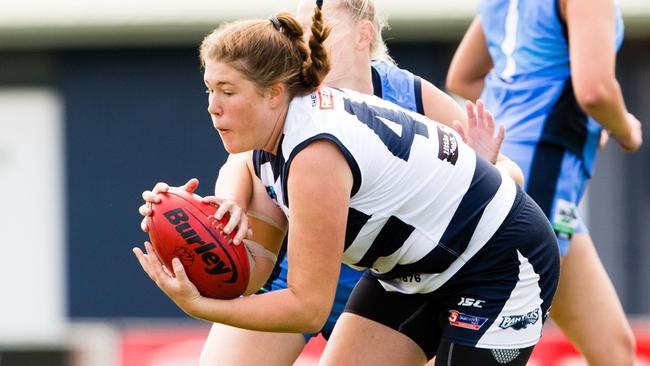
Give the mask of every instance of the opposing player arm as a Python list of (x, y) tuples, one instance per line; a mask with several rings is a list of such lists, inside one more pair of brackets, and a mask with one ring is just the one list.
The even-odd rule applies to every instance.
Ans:
[[(283, 239), (286, 233), (286, 219), (283, 212), (270, 200), (261, 181), (255, 176), (252, 165), (252, 152), (230, 155), (227, 161), (220, 170), (218, 178), (215, 184), (215, 197), (232, 201), (240, 207), (232, 206), (236, 209), (243, 209), (246, 213), (239, 222), (234, 222), (241, 230), (244, 223), (251, 230), (247, 238), (242, 241), (247, 248), (251, 265), (251, 274), (245, 295), (254, 293), (262, 287), (268, 278), (274, 266)], [(233, 229), (226, 225), (226, 229)]]
[(426, 80), (421, 79), (421, 88), (422, 102), (425, 116), (431, 119), (442, 123), (450, 127), (454, 127), (454, 121), (458, 121), (465, 131), (467, 128), (467, 121), (466, 116), (462, 109), (452, 97), (439, 89), (434, 85)]
[(642, 140), (641, 129), (639, 121), (627, 111), (620, 86), (615, 77), (615, 31), (614, 2), (610, 0), (564, 0), (562, 8), (568, 30), (572, 80), (577, 101), (583, 109), (613, 135), (624, 150), (632, 151), (638, 149)]
[(313, 332), (319, 330), (325, 322), (332, 306), (339, 274), (350, 194), (353, 180), (347, 161), (333, 143), (317, 140), (294, 157), (291, 167), (288, 184), (291, 213), (289, 228), (289, 259), (288, 288), (255, 296), (242, 297), (231, 300), (219, 300), (202, 297), (193, 299), (181, 306), (187, 313), (195, 317), (247, 329), (282, 332)]
[(446, 81), (446, 86), (448, 90), (464, 98), (474, 101), (479, 97), (483, 89), (485, 76), (489, 73), (493, 66), (479, 17), (477, 16), (473, 21), (467, 31), (454, 55), (449, 68)]

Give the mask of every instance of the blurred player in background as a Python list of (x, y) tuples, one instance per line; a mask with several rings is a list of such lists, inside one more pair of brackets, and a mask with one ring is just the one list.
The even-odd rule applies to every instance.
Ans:
[[(203, 41), (201, 53), (209, 95), (209, 112), (227, 150), (232, 154), (226, 166), (246, 167), (219, 176), (222, 192), (230, 188), (240, 208), (232, 206), (230, 225), (237, 224), (252, 202), (269, 217), (287, 216), (289, 231), (288, 254), (290, 266), (287, 289), (229, 300), (204, 299), (187, 278), (179, 260), (173, 262), (176, 278), (166, 273), (147, 243), (147, 253), (134, 249), (143, 269), (179, 307), (192, 316), (242, 328), (279, 332), (318, 332), (328, 318), (335, 295), (341, 260), (357, 268), (372, 268), (361, 278), (333, 332), (321, 362), (330, 365), (422, 365), (437, 352), (439, 365), (524, 365), (541, 334), (541, 328), (557, 284), (559, 257), (553, 231), (537, 205), (517, 186), (499, 160), (496, 168), (467, 146), (453, 130), (370, 95), (319, 87), (330, 67), (323, 42), (328, 33), (316, 9), (308, 49), (299, 23), (286, 12), (269, 20), (245, 21), (220, 27)], [(142, 195), (148, 202), (155, 201), (156, 191)], [(393, 131), (390, 123), (402, 126), (400, 135)], [(259, 352), (254, 345), (248, 352)]]
[[(493, 121), (480, 104), (477, 117), (471, 120), (476, 121), (482, 126), (465, 126), (466, 115), (453, 99), (430, 83), (405, 70), (398, 68), (391, 59), (382, 38), (382, 31), (387, 25), (379, 16), (371, 0), (328, 0), (323, 3), (324, 20), (332, 30), (325, 44), (331, 58), (331, 69), (323, 82), (329, 86), (347, 88), (368, 94), (372, 94), (450, 126), (454, 125), (458, 131), (466, 131), (470, 139), (470, 144), (488, 160), (496, 162), (504, 128), (495, 136)], [(251, 364), (284, 365), (293, 363), (311, 337), (318, 334), (274, 333), (257, 332), (215, 323), (202, 351), (201, 365)], [(319, 332), (327, 339), (343, 309), (351, 291), (363, 273), (342, 264), (337, 291), (332, 311), (324, 328)], [(284, 253), (287, 247), (285, 242), (277, 268), (265, 287), (266, 291), (287, 288), (288, 261)], [(299, 3), (297, 15), (308, 37), (316, 1), (304, 0)], [(511, 175), (521, 178), (521, 171), (511, 163)], [(254, 346), (259, 352), (248, 352)], [(471, 144), (475, 141), (483, 143), (478, 146)], [(473, 106), (469, 106), (469, 111), (473, 114)]]
[(527, 191), (541, 207), (551, 222), (558, 237), (563, 258), (560, 285), (552, 307), (551, 317), (585, 356), (590, 365), (631, 365), (634, 359), (635, 343), (631, 329), (614, 288), (598, 256), (591, 238), (578, 213), (577, 207), (592, 172), (599, 140), (606, 141), (607, 134), (600, 131), (603, 127), (627, 153), (636, 151), (642, 143), (641, 123), (627, 111), (619, 85), (615, 77), (615, 55), (623, 39), (623, 26), (620, 10), (613, 0), (568, 0), (548, 1), (526, 0), (494, 0), (479, 2), (479, 13), (467, 32), (454, 57), (448, 74), (447, 87), (457, 94), (472, 101), (481, 96), (498, 121), (506, 125), (507, 134), (502, 151), (524, 170)]

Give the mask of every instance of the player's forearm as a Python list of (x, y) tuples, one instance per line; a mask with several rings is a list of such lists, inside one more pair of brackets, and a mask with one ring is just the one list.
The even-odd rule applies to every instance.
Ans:
[(451, 64), (448, 73), (446, 81), (446, 86), (447, 90), (465, 99), (475, 102), (480, 96), (484, 87), (484, 81), (485, 77), (489, 71), (486, 67), (478, 66), (471, 68), (466, 65), (463, 65), (460, 59), (463, 55), (457, 54)]
[(242, 154), (231, 155), (220, 169), (215, 186), (215, 197), (233, 200), (245, 210), (248, 208), (248, 204), (252, 196), (252, 178), (246, 164), (246, 153)]
[(266, 257), (256, 257), (250, 258), (255, 262), (250, 265), (251, 269), (250, 277), (248, 286), (243, 295), (245, 296), (257, 293), (265, 284), (268, 280), (270, 276), (275, 265), (276, 261)]
[(220, 300), (203, 297), (199, 298), (192, 304), (183, 308), (188, 315), (201, 319), (241, 328), (260, 331), (276, 332), (311, 333), (321, 329), (326, 320), (332, 304), (326, 305), (303, 301), (300, 297), (295, 295), (290, 289), (274, 291), (260, 295), (242, 297), (230, 300)]
[(484, 77), (477, 77), (476, 79), (468, 80), (470, 79), (449, 83), (447, 85), (448, 90), (461, 97), (470, 101), (475, 102), (480, 96), (484, 87)]
[(493, 66), (492, 60), (487, 47), (487, 42), (484, 35), (480, 20), (477, 16), (468, 29), (455, 54), (450, 64), (446, 81), (446, 88), (451, 92), (459, 96), (474, 102), (478, 99), (482, 92), (484, 85), (484, 78), (489, 73)]
[(445, 93), (426, 80), (422, 80), (421, 86), (422, 90), (423, 106), (425, 116), (453, 128), (454, 121), (459, 121), (465, 131), (467, 128), (467, 119), (463, 110), (451, 96)]

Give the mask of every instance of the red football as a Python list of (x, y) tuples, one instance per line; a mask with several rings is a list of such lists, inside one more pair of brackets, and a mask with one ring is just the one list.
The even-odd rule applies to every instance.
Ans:
[(250, 272), (247, 253), (244, 244), (236, 245), (232, 243), (235, 231), (228, 236), (220, 230), (228, 221), (227, 214), (218, 221), (212, 216), (218, 208), (214, 205), (202, 202), (199, 196), (180, 190), (174, 190), (161, 194), (161, 202), (152, 205), (153, 214), (148, 218), (149, 235), (155, 251), (162, 263), (172, 272), (171, 260), (175, 257), (180, 259), (190, 280), (194, 283), (202, 295), (213, 298), (228, 299), (237, 297), (244, 293), (249, 281)]

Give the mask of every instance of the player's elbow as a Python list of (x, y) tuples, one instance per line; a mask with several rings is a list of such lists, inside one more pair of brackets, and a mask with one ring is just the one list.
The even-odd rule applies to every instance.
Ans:
[(574, 86), (576, 99), (581, 108), (588, 114), (592, 114), (592, 111), (600, 109), (603, 105), (607, 105), (615, 94), (618, 86), (615, 80), (602, 80), (604, 81), (591, 80), (591, 81), (582, 85), (578, 83)]
[(303, 307), (301, 313), (302, 317), (302, 321), (300, 322), (302, 329), (299, 330), (304, 333), (316, 333), (320, 331), (324, 326), (329, 316), (332, 307), (323, 306), (323, 304), (318, 304), (314, 303)]
[(605, 98), (605, 94), (601, 91), (594, 88), (589, 88), (592, 90), (588, 90), (581, 93), (576, 93), (576, 99), (581, 108), (588, 114), (593, 110), (604, 104)]
[(445, 82), (445, 86), (447, 90), (455, 94), (460, 95), (462, 94), (462, 87), (463, 83), (461, 81), (460, 77), (455, 73), (450, 71), (447, 75)]
[(305, 320), (306, 333), (316, 333), (320, 331), (324, 327), (329, 315), (329, 310), (323, 311), (312, 312), (310, 317)]
[(314, 321), (304, 323), (302, 327), (299, 331), (302, 333), (317, 333), (324, 327), (325, 323), (325, 321), (321, 321), (316, 319), (313, 319)]
[(461, 73), (454, 73), (450, 72), (447, 76), (445, 84), (447, 91), (452, 93), (459, 97), (473, 101), (477, 99), (479, 96), (483, 86), (483, 78), (478, 76), (472, 77), (469, 75), (465, 75)]

